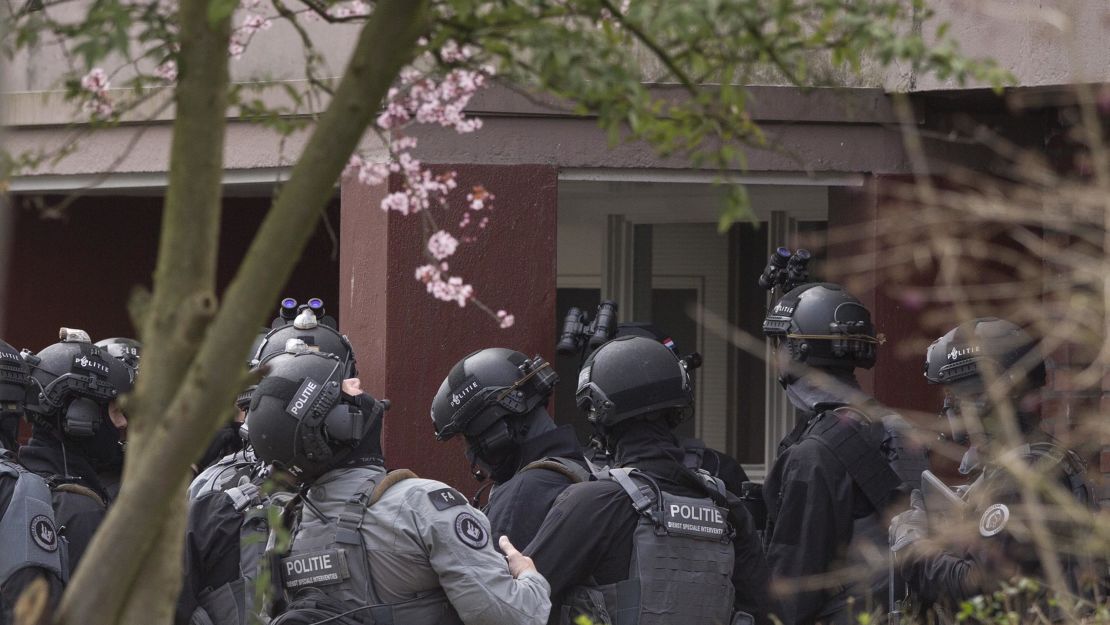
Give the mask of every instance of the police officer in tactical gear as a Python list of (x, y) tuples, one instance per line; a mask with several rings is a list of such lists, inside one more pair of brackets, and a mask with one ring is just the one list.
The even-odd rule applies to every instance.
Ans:
[[(1039, 390), (1046, 382), (1045, 364), (1037, 343), (1018, 326), (1001, 318), (976, 318), (949, 331), (928, 348), (924, 375), (931, 384), (943, 385), (946, 394), (943, 411), (956, 441), (971, 444), (959, 470), (975, 480), (956, 497), (914, 493), (913, 508), (895, 518), (890, 529), (892, 545), (915, 606), (923, 611), (931, 606), (948, 609), (973, 596), (994, 591), (1012, 577), (1033, 577), (1046, 582), (1045, 565), (1031, 538), (1030, 505), (1043, 505), (1052, 549), (1061, 566), (1069, 591), (1087, 599), (1106, 596), (1106, 561), (1092, 557), (1084, 541), (1091, 532), (1066, 519), (1068, 515), (1054, 514), (1055, 505), (1042, 486), (1036, 503), (1023, 498), (1016, 475), (1002, 465), (1006, 459), (1021, 461), (1048, 479), (1048, 486), (1070, 494), (1079, 505), (1096, 512), (1097, 502), (1085, 477), (1085, 465), (1076, 453), (1068, 449), (1039, 428)], [(1014, 449), (1003, 433), (1006, 419), (1021, 432), (1022, 444)], [(938, 504), (955, 499), (947, 509)]]
[[(481, 512), (470, 507), (462, 495), (440, 482), (421, 479), (405, 469), (386, 474), (380, 440), (385, 404), (360, 391), (357, 380), (344, 380), (344, 362), (333, 356), (307, 351), (276, 365), (254, 392), (248, 416), (250, 440), (259, 458), (296, 477), (303, 485), (289, 551), (277, 560), (278, 577), (288, 603), (284, 612), (274, 618), (275, 625), (328, 621), (337, 624), (395, 623), (542, 624), (550, 608), (548, 583), (505, 539), (501, 544), (511, 558), (508, 563), (493, 547), (488, 521)], [(519, 576), (510, 575), (509, 564)]]
[[(742, 496), (744, 483), (749, 482), (749, 478), (739, 462), (728, 454), (709, 447), (699, 438), (685, 438), (680, 440), (680, 446), (685, 450), (684, 463), (688, 468), (704, 470), (724, 483), (727, 490), (737, 496)], [(617, 325), (616, 337), (627, 336), (645, 336), (666, 345), (674, 354), (679, 355), (678, 347), (672, 338), (662, 332), (652, 324), (643, 322), (624, 322)]]
[[(232, 434), (242, 440), (237, 449), (209, 464), (191, 483), (188, 492), (189, 504), (184, 551), (183, 584), (175, 615), (176, 625), (249, 625), (263, 608), (255, 603), (256, 583), (262, 566), (271, 508), (283, 506), (291, 497), (292, 485), (285, 484), (280, 473), (275, 475), (264, 462), (258, 460), (247, 438), (245, 418), (256, 384), (237, 395), (236, 406), (240, 416), (218, 434), (213, 444), (226, 449), (233, 446), (223, 442)], [(259, 366), (273, 366), (309, 348), (302, 340), (289, 339), (286, 352), (271, 354)], [(342, 360), (353, 360), (352, 354), (343, 353)]]
[(735, 498), (730, 498), (719, 481), (683, 466), (684, 453), (671, 430), (693, 406), (693, 387), (684, 365), (662, 343), (643, 337), (625, 337), (610, 341), (591, 354), (582, 367), (576, 395), (579, 407), (614, 451), (614, 467), (598, 472), (598, 480), (572, 485), (559, 496), (532, 543), (525, 550), (552, 585), (553, 607), (550, 623), (569, 624), (582, 613), (596, 622), (617, 625), (687, 623), (691, 625), (730, 623), (737, 608), (761, 618), (767, 590), (767, 572), (750, 515)]
[(549, 363), (539, 356), (529, 359), (523, 353), (503, 348), (488, 348), (471, 353), (456, 364), (444, 380), (433, 401), (431, 413), (438, 440), (446, 440), (461, 432), (467, 443), (467, 456), (487, 474), (494, 484), (485, 512), (495, 536), (507, 535), (513, 544), (524, 546), (530, 542), (558, 494), (571, 484), (589, 480), (590, 474), (571, 425), (557, 426), (545, 408), (558, 377)]
[[(132, 338), (115, 337), (96, 342), (95, 345), (103, 350), (109, 355), (124, 363), (132, 371), (132, 381), (138, 374), (142, 347), (140, 342)], [(98, 471), (98, 478), (112, 500), (118, 497), (122, 479), (122, 463), (116, 464), (114, 463), (103, 468)]]
[(0, 341), (0, 419), (4, 429), (0, 445), (0, 555), (0, 625), (7, 625), (13, 621), (12, 611), (17, 599), (32, 581), (41, 578), (47, 581), (52, 603), (59, 599), (66, 574), (64, 540), (58, 535), (49, 485), (40, 477), (26, 470), (14, 459), (15, 439), (30, 383), (29, 370), (19, 353), (6, 342)]
[(127, 420), (119, 405), (120, 396), (130, 391), (134, 383), (135, 371), (90, 342), (87, 333), (63, 327), (60, 332), (61, 341), (34, 354), (25, 351), (24, 356), (31, 370), (31, 389), (26, 410), (32, 425), (32, 436), (28, 444), (20, 448), (18, 455), (22, 466), (46, 479), (52, 488), (56, 523), (63, 528), (69, 544), (68, 565), (71, 572), (76, 568), (95, 531), (105, 515), (111, 496), (103, 478), (119, 475), (123, 461), (122, 431), (126, 428)]
[(779, 453), (762, 487), (768, 510), (767, 553), (774, 587), (779, 588), (777, 614), (786, 623), (855, 623), (860, 611), (882, 611), (888, 592), (889, 563), (878, 556), (886, 553), (889, 510), (895, 505), (898, 509), (927, 466), (923, 449), (910, 441), (907, 422), (862, 392), (853, 372), (857, 368), (869, 369), (875, 364), (878, 339), (868, 309), (836, 283), (809, 283), (791, 289), (774, 305), (764, 320), (763, 331), (774, 342), (780, 381), (799, 416), (795, 428), (779, 445)]

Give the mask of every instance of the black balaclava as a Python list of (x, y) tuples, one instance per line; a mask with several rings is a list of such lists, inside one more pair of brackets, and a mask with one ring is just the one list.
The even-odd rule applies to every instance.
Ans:
[[(62, 438), (67, 452), (76, 453), (84, 457), (97, 472), (109, 472), (121, 469), (124, 461), (124, 453), (119, 430), (114, 425), (108, 415), (108, 409), (106, 405), (100, 405), (100, 422), (93, 435), (89, 437), (76, 437), (63, 434)], [(58, 424), (60, 425), (65, 417), (59, 417)], [(59, 426), (58, 432), (62, 432)]]
[(0, 411), (0, 447), (14, 452), (18, 449), (18, 435), (21, 415), (17, 413), (7, 412)]
[(624, 466), (646, 460), (670, 459), (681, 464), (685, 455), (666, 415), (661, 414), (655, 417), (633, 419), (620, 423), (606, 431), (605, 435), (613, 450), (613, 458), (616, 466)]
[(861, 389), (852, 369), (824, 369), (809, 368), (799, 371), (785, 387), (786, 394), (792, 405), (801, 411), (803, 418), (808, 419), (816, 415), (826, 405), (860, 405), (871, 400)]
[[(112, 458), (110, 453), (98, 454), (106, 457), (96, 458), (89, 457), (86, 447), (99, 447), (95, 444), (79, 445), (70, 437), (65, 436), (59, 428), (52, 426), (40, 416), (32, 418), (32, 437), (28, 444), (20, 448), (19, 455), (21, 461), (31, 458), (40, 458), (54, 467), (66, 478), (80, 478), (84, 484), (107, 496), (107, 492), (101, 482), (98, 475), (115, 462), (117, 467), (122, 467), (122, 451), (117, 458)], [(107, 428), (103, 427), (98, 428), (98, 433), (109, 428), (114, 432), (115, 428), (109, 424)]]
[(469, 445), (465, 455), (470, 461), (482, 468), (495, 483), (501, 484), (512, 478), (522, 466), (524, 458), (532, 457), (528, 452), (529, 441), (533, 441), (541, 436), (558, 428), (542, 403), (527, 414), (519, 417), (509, 416), (495, 423), (490, 427), (499, 428), (508, 427), (511, 443), (505, 445), (501, 453), (495, 456), (479, 455), (476, 451), (474, 445)]
[[(381, 439), (384, 417), (384, 413), (371, 423), (368, 432), (344, 459), (344, 460), (337, 464), (338, 467), (385, 466), (385, 462)], [(356, 405), (365, 414), (370, 414), (375, 408), (375, 400), (364, 392), (355, 398), (343, 393), (342, 401)]]

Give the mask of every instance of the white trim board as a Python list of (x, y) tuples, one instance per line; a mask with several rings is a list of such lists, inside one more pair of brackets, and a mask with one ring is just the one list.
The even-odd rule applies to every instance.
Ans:
[[(138, 173), (130, 173), (20, 176), (13, 177), (10, 188), (12, 193), (44, 193), (86, 190), (93, 192), (112, 190), (139, 189), (163, 189), (168, 186), (168, 174), (164, 172), (148, 172)], [(224, 170), (222, 184), (227, 187), (250, 185), (259, 185), (264, 186), (283, 182), (289, 178), (291, 167), (235, 170)]]

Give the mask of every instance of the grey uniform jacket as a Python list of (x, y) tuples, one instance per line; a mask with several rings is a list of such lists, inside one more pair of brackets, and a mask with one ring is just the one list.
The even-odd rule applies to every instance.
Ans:
[[(528, 572), (515, 579), (510, 575), (505, 559), (495, 548), (488, 520), (482, 513), (468, 504), (465, 497), (441, 482), (411, 477), (394, 484), (365, 513), (361, 531), (376, 589), (382, 602), (393, 603), (434, 592), (441, 587), (463, 623), (470, 625), (543, 625), (547, 620), (551, 606), (549, 585), (540, 573)], [(307, 498), (312, 505), (303, 505), (299, 527), (292, 543), (295, 550), (297, 536), (316, 525), (324, 524), (313, 509), (330, 518), (338, 518), (346, 502), (376, 472), (385, 472), (381, 467), (354, 467), (333, 470), (320, 477), (308, 491)]]

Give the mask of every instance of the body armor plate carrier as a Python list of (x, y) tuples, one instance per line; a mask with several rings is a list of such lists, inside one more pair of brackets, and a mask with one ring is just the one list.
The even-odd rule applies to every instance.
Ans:
[(51, 492), (47, 482), (14, 462), (0, 456), (0, 476), (17, 480), (14, 491), (0, 524), (0, 586), (2, 586), (18, 571), (28, 567), (34, 567), (49, 571), (65, 582), (67, 569), (66, 554), (66, 541), (59, 534), (55, 524)]
[(734, 602), (734, 589), (731, 579), (735, 557), (733, 545), (734, 531), (728, 522), (728, 510), (718, 507), (711, 499), (683, 497), (664, 492), (647, 476), (633, 469), (612, 469), (599, 473), (598, 479), (611, 479), (621, 485), (639, 516), (633, 539), (633, 549), (628, 579), (608, 585), (581, 586), (569, 591), (566, 603), (561, 609), (561, 624), (570, 625), (579, 614), (587, 614), (597, 625), (667, 625), (678, 623), (693, 625), (721, 625), (731, 622)]
[(289, 554), (279, 560), (281, 582), (289, 601), (289, 611), (273, 621), (272, 625), (290, 625), (317, 620), (312, 615), (330, 614), (329, 621), (339, 625), (354, 623), (365, 625), (406, 625), (419, 622), (431, 612), (440, 614), (435, 623), (445, 625), (463, 625), (443, 589), (395, 604), (383, 602), (377, 592), (361, 530), (366, 512), (390, 486), (414, 474), (401, 470), (385, 474), (379, 474), (365, 482), (346, 503), (338, 519), (314, 527), (308, 531), (294, 529), (296, 539)]
[(214, 589), (207, 589), (198, 596), (198, 607), (192, 616), (191, 625), (245, 625), (255, 622), (262, 606), (255, 606), (256, 584), (263, 565), (269, 529), (269, 513), (271, 509), (280, 509), (293, 495), (280, 491), (269, 495), (262, 494), (260, 484), (263, 478), (257, 478), (252, 482), (243, 481), (239, 485), (222, 492), (229, 498), (234, 508), (242, 517), (239, 546), (239, 577), (229, 583)]

